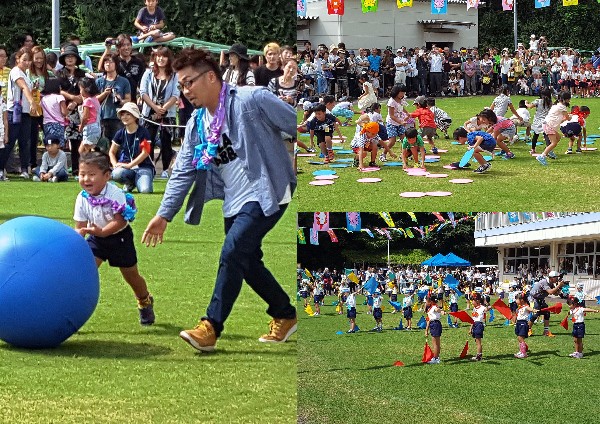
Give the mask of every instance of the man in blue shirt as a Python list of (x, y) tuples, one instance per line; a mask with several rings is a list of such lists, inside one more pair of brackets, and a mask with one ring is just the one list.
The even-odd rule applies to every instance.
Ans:
[(230, 87), (222, 81), (219, 66), (205, 50), (182, 49), (173, 65), (183, 93), (196, 109), (186, 127), (184, 140), (158, 212), (148, 225), (141, 241), (148, 245), (161, 244), (167, 225), (182, 206), (186, 196), (191, 189), (185, 216), (186, 223), (198, 225), (204, 202), (215, 198), (224, 199), (223, 210), (226, 235), (221, 254), (213, 295), (205, 314), (194, 329), (182, 331), (179, 336), (197, 350), (212, 351), (241, 289), (243, 279), (268, 305), (267, 313), (272, 316), (269, 333), (260, 337), (258, 341), (275, 343), (284, 342), (296, 331), (296, 311), (286, 293), (263, 263), (261, 247), (263, 238), (274, 227), (285, 211), (296, 185), (296, 179), (291, 159), (284, 143), (282, 133), (292, 135), (296, 132), (296, 110), (263, 87)]

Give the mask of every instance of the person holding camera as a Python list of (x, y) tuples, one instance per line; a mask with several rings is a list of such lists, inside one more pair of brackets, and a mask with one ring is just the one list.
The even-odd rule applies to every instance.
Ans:
[(140, 87), (140, 95), (143, 101), (142, 116), (149, 121), (145, 121), (143, 125), (147, 128), (150, 134), (151, 143), (150, 158), (154, 161), (154, 146), (160, 142), (160, 155), (162, 160), (163, 170), (160, 178), (169, 178), (168, 172), (173, 156), (172, 142), (174, 125), (176, 121), (176, 106), (180, 95), (180, 91), (177, 86), (177, 75), (172, 70), (173, 54), (169, 48), (163, 46), (158, 48), (152, 55), (153, 66), (144, 73)]
[[(548, 275), (548, 277), (543, 278), (533, 284), (530, 292), (530, 296), (534, 301), (534, 309), (538, 311), (543, 308), (547, 308), (546, 297), (549, 295), (554, 295), (558, 293), (566, 283), (563, 280), (559, 281), (560, 275), (557, 271), (551, 271)], [(549, 326), (550, 312), (545, 311), (543, 312), (537, 312), (533, 314), (529, 323), (529, 336), (533, 334), (532, 327), (533, 323), (541, 314), (544, 318), (544, 331), (543, 335), (549, 337), (556, 337), (549, 331)]]
[(113, 140), (114, 136), (119, 129), (124, 128), (121, 122), (117, 115), (117, 109), (122, 107), (126, 103), (131, 101), (131, 92), (130, 85), (127, 79), (117, 74), (117, 70), (120, 65), (120, 59), (118, 53), (110, 53), (105, 55), (103, 63), (104, 69), (104, 75), (97, 79), (96, 83), (101, 93), (96, 97), (101, 105), (101, 123), (103, 136), (109, 140)]
[(130, 36), (126, 34), (121, 34), (116, 38), (107, 38), (105, 41), (105, 51), (101, 57), (98, 64), (98, 71), (102, 73), (105, 71), (104, 64), (106, 57), (112, 53), (112, 46), (115, 46), (118, 54), (119, 61), (116, 69), (117, 74), (127, 79), (130, 86), (131, 101), (137, 103), (137, 97), (138, 87), (146, 67), (145, 62), (132, 54), (132, 40)]

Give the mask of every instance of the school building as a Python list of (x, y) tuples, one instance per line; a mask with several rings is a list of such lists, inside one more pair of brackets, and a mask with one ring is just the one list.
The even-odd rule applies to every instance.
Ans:
[(430, 48), (434, 44), (439, 47), (447, 47), (451, 50), (478, 46), (478, 9), (466, 10), (466, 0), (448, 0), (447, 14), (431, 14), (431, 0), (413, 0), (413, 6), (398, 9), (396, 0), (379, 0), (377, 12), (363, 13), (360, 0), (345, 0), (344, 15), (327, 15), (327, 0), (307, 0), (307, 17), (297, 17), (297, 36), (298, 46), (302, 50), (304, 41), (310, 41), (315, 49), (318, 44), (332, 45), (343, 41), (348, 49), (369, 48), (377, 47), (383, 49), (389, 45), (395, 50), (403, 46), (407, 48), (424, 47)]
[(511, 280), (520, 275), (526, 275), (528, 270), (535, 272), (539, 268), (554, 270), (565, 274), (564, 280), (569, 281), (572, 288), (576, 282), (583, 282), (585, 291), (592, 297), (600, 295), (600, 212), (564, 213), (549, 212), (545, 213), (523, 212), (493, 213), (477, 213), (474, 236), (476, 247), (497, 247), (500, 275), (500, 281)]

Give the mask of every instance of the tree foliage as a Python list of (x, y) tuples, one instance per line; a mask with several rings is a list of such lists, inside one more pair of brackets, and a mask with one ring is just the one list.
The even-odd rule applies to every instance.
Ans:
[[(261, 49), (268, 42), (275, 41), (281, 44), (294, 44), (296, 37), (296, 21), (293, 2), (286, 0), (238, 0), (234, 1), (212, 0), (160, 0), (160, 5), (165, 11), (168, 31), (173, 31), (176, 35), (200, 39), (211, 42), (225, 44), (241, 42), (252, 49)], [(83, 43), (99, 42), (110, 36), (115, 36), (121, 32), (135, 34), (133, 23), (138, 11), (145, 3), (141, 0), (61, 0), (61, 38), (64, 39), (71, 34), (79, 35)], [(0, 3), (0, 42), (9, 46), (11, 50), (17, 47), (17, 38), (20, 34), (29, 33), (33, 34), (39, 45), (51, 46), (51, 20), (52, 2), (48, 0), (31, 1), (25, 7), (21, 0), (5, 0)]]
[[(597, 21), (600, 11), (600, 4), (595, 0), (580, 0), (578, 6), (563, 7), (561, 0), (552, 0), (551, 5), (545, 8), (535, 9), (534, 0), (517, 1), (517, 17), (518, 29), (517, 40), (528, 47), (531, 34), (546, 36), (549, 46), (571, 46), (578, 49), (587, 50), (596, 50), (600, 45), (600, 27), (592, 23)], [(512, 48), (514, 44), (513, 23), (513, 13), (508, 11), (504, 12), (500, 1), (494, 0), (479, 8), (479, 46), (483, 48), (494, 47), (507, 47)]]

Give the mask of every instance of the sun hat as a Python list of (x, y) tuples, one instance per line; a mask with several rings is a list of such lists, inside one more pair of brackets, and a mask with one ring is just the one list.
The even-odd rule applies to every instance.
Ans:
[(248, 60), (249, 58), (247, 54), (247, 47), (242, 44), (236, 44), (238, 43), (231, 45), (231, 48), (226, 52), (230, 54), (232, 53), (236, 55), (242, 59)]
[(376, 122), (369, 122), (363, 125), (363, 129), (359, 132), (362, 134), (367, 133), (365, 132), (374, 133), (378, 133), (379, 131), (379, 124)]
[(77, 59), (76, 66), (82, 65), (83, 61), (78, 52), (78, 47), (72, 44), (65, 47), (62, 54), (60, 55), (59, 59), (59, 63), (64, 66), (66, 66), (65, 63), (65, 58), (68, 56), (72, 55), (76, 57)]
[(127, 112), (134, 116), (135, 118), (139, 119), (141, 115), (138, 107), (136, 103), (130, 102), (128, 102), (123, 105), (123, 107), (117, 110), (117, 117), (118, 115), (119, 117), (122, 112)]

